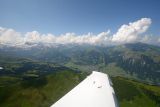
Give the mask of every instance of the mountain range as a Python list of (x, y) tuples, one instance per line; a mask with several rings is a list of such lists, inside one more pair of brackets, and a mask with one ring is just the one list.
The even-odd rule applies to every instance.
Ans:
[(0, 50), (0, 56), (2, 57), (8, 55), (8, 56), (24, 58), (28, 58), (39, 61), (50, 62), (55, 63), (69, 67), (77, 70), (84, 71), (88, 72), (93, 70), (97, 70), (108, 73), (109, 75), (114, 76), (122, 76), (139, 80), (143, 82), (147, 82), (147, 83), (159, 85), (160, 83), (160, 47), (158, 46), (141, 43), (134, 43), (112, 46), (100, 46), (86, 45), (88, 44), (82, 45), (71, 44), (65, 45), (55, 44), (49, 45), (51, 44), (33, 44), (30, 43), (26, 44), (31, 46), (26, 47), (9, 46), (5, 45), (1, 45)]

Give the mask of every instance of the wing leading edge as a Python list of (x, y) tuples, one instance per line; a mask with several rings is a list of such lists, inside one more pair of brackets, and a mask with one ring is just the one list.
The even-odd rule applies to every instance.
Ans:
[(118, 104), (115, 95), (115, 93), (112, 87), (112, 84), (107, 74), (102, 73), (94, 71), (93, 71), (91, 75), (90, 75), (84, 80), (69, 92), (54, 104), (50, 106), (53, 107), (118, 107)]

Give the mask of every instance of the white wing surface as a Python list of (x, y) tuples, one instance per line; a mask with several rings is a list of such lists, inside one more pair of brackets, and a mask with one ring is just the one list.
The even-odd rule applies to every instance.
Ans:
[(54, 104), (50, 107), (118, 107), (117, 101), (116, 100), (114, 91), (112, 87), (112, 84), (107, 74), (102, 73), (94, 71), (93, 71), (91, 75), (90, 75), (78, 85), (69, 92)]

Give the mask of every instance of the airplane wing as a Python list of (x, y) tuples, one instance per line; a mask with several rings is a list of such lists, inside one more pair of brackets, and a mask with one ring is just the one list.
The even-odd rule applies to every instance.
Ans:
[(50, 106), (53, 107), (118, 107), (118, 104), (116, 100), (115, 93), (112, 87), (112, 84), (107, 74), (102, 73), (94, 71), (93, 71), (91, 75), (90, 75), (84, 80), (69, 92), (54, 104)]

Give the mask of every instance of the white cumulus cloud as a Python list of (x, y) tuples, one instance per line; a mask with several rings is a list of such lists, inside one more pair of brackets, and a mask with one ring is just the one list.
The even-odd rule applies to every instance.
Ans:
[(113, 42), (124, 43), (128, 43), (137, 41), (137, 39), (139, 39), (140, 34), (141, 34), (147, 31), (147, 30), (152, 22), (150, 18), (143, 18), (139, 20), (132, 23), (129, 23), (129, 25), (123, 25), (119, 28), (118, 32), (114, 34), (112, 40)]
[(107, 45), (111, 45), (129, 43), (138, 42), (151, 43), (156, 44), (160, 43), (160, 37), (155, 36), (143, 35), (141, 34), (145, 33), (151, 24), (152, 22), (150, 18), (142, 18), (142, 19), (132, 22), (127, 25), (125, 24), (120, 27), (117, 32), (112, 35), (111, 36), (110, 30), (106, 31), (107, 32), (102, 32), (96, 35), (91, 33), (81, 35), (77, 35), (74, 33), (68, 33), (56, 36), (52, 34), (40, 34), (40, 33), (36, 31), (28, 32), (24, 34), (23, 34), (12, 29), (4, 28), (0, 27), (0, 44), (15, 45), (25, 45), (31, 43), (47, 43), (66, 44), (82, 44), (101, 45), (99, 44)]
[(8, 29), (0, 27), (0, 43), (7, 44), (17, 44), (17, 43), (21, 44), (23, 42), (23, 38), (21, 34), (22, 33), (16, 32), (16, 31), (12, 29)]
[(74, 43), (81, 44), (85, 43), (88, 44), (86, 43), (91, 44), (99, 44), (103, 42), (108, 39), (108, 36), (110, 32), (109, 31), (105, 32), (103, 32), (97, 35), (92, 35), (94, 34), (90, 33), (83, 35), (77, 35), (74, 33), (68, 33), (57, 36), (55, 36), (51, 34), (42, 34), (42, 35), (36, 31), (32, 31), (34, 32), (29, 32), (25, 34), (24, 38), (25, 42), (30, 42), (35, 43), (39, 42), (44, 43), (52, 43), (65, 44)]

